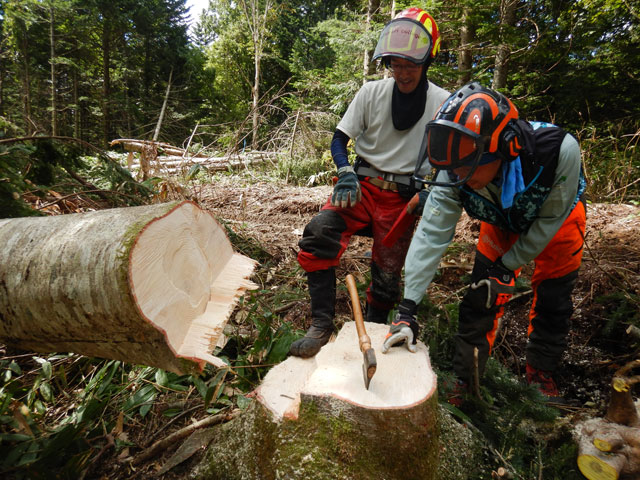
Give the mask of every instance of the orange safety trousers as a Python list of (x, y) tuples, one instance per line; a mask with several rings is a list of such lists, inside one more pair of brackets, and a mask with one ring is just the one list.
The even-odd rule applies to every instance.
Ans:
[[(581, 262), (586, 222), (586, 211), (583, 203), (579, 201), (557, 232), (534, 261), (534, 269), (531, 279), (533, 299), (529, 314), (528, 337), (526, 352), (527, 362), (538, 369), (552, 371), (557, 367), (566, 344), (570, 318), (573, 312), (571, 296)], [(493, 347), (505, 306), (484, 309), (476, 297), (479, 292), (469, 289), (460, 305), (459, 328), (456, 337), (456, 353), (454, 359), (454, 369), (460, 378), (470, 381), (474, 367), (473, 350), (478, 347), (478, 367), (481, 374)], [(471, 282), (479, 281), (494, 261), (503, 256), (519, 238), (518, 234), (502, 230), (483, 221), (480, 230)], [(480, 289), (482, 293), (486, 299), (486, 289)], [(522, 272), (519, 268), (515, 273), (517, 277)]]

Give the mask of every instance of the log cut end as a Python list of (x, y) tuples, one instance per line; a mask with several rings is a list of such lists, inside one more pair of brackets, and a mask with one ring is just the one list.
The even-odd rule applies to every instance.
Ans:
[(336, 398), (362, 408), (385, 410), (414, 407), (436, 394), (436, 376), (431, 368), (427, 347), (419, 341), (417, 353), (411, 353), (404, 347), (393, 348), (386, 354), (381, 354), (381, 347), (388, 329), (387, 325), (365, 323), (377, 360), (377, 370), (370, 383), (369, 389), (365, 388), (363, 373), (363, 355), (359, 348), (355, 322), (347, 322), (341, 330), (335, 341), (325, 345), (314, 358), (306, 359), (292, 357), (271, 369), (256, 392), (258, 398), (273, 415), (276, 420), (297, 418), (302, 397), (307, 396)]
[(589, 480), (617, 480), (619, 477), (619, 472), (620, 470), (617, 464), (612, 465), (595, 455), (589, 454), (582, 454), (578, 456), (577, 463), (582, 474)]
[(254, 260), (234, 252), (223, 229), (210, 214), (191, 202), (183, 202), (165, 216), (149, 223), (139, 235), (130, 254), (129, 273), (132, 293), (143, 316), (154, 326), (165, 334), (168, 346), (178, 357), (204, 364), (206, 362), (223, 367), (223, 362), (211, 354), (238, 299), (246, 290), (256, 288), (248, 279), (256, 265)]
[(69, 352), (153, 366), (179, 373), (197, 373), (206, 362), (221, 366), (223, 362), (211, 354), (238, 299), (247, 289), (256, 287), (248, 280), (257, 262), (234, 252), (224, 230), (210, 214), (190, 201), (130, 207), (48, 217), (14, 218), (0, 225), (0, 286), (0, 338), (8, 345), (39, 352)]

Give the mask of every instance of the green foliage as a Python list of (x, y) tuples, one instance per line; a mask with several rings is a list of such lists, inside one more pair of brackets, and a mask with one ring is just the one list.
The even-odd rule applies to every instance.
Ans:
[(200, 377), (180, 375), (154, 368), (127, 365), (115, 360), (98, 360), (72, 355), (53, 355), (47, 358), (33, 357), (29, 360), (24, 355), (0, 360), (0, 472), (13, 474), (15, 478), (35, 478), (48, 477), (53, 470), (68, 478), (77, 478), (90, 467), (92, 458), (106, 441), (108, 433), (116, 438), (116, 449), (121, 450), (130, 444), (122, 434), (129, 424), (135, 424), (149, 415), (152, 410), (167, 417), (186, 414), (184, 408), (166, 407), (170, 400), (194, 390), (200, 395), (200, 407), (213, 415), (235, 403), (234, 393), (224, 391), (225, 381), (231, 370), (207, 368)]
[(101, 153), (95, 156), (87, 156), (74, 142), (68, 143), (45, 138), (41, 139), (35, 138), (22, 141), (7, 139), (5, 144), (0, 144), (0, 170), (3, 174), (0, 178), (0, 218), (42, 215), (41, 211), (33, 208), (24, 200), (29, 197), (31, 205), (36, 199), (38, 207), (44, 210), (50, 207), (57, 208), (56, 213), (65, 213), (77, 211), (73, 207), (79, 200), (107, 206), (139, 205), (145, 203), (152, 193), (150, 189), (135, 181), (128, 172), (106, 155)]
[(22, 194), (30, 189), (23, 172), (26, 172), (29, 164), (29, 157), (33, 152), (35, 148), (20, 144), (14, 145), (0, 146), (0, 193), (0, 218), (17, 217), (39, 215), (39, 213), (28, 206), (28, 204), (22, 199)]
[(596, 297), (595, 302), (602, 304), (605, 309), (605, 320), (602, 330), (602, 334), (606, 337), (613, 339), (617, 339), (622, 331), (631, 325), (636, 327), (640, 326), (640, 297), (629, 290), (621, 289), (610, 294)]

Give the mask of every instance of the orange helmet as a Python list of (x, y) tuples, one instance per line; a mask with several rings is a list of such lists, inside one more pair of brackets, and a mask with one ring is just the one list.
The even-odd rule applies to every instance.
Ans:
[(418, 64), (430, 63), (437, 54), (440, 48), (440, 36), (436, 21), (425, 11), (416, 7), (412, 7), (399, 12), (394, 19), (386, 24), (381, 34), (374, 52), (373, 59), (389, 57), (401, 57)]
[(519, 156), (522, 146), (520, 135), (514, 124), (518, 119), (518, 110), (508, 98), (500, 93), (485, 87), (474, 81), (465, 85), (451, 95), (442, 105), (432, 120), (427, 124), (423, 141), (423, 147), (416, 168), (416, 172), (421, 170), (424, 163), (427, 159), (433, 168), (440, 170), (453, 170), (463, 167), (472, 167), (466, 178), (454, 183), (444, 183), (429, 181), (421, 181), (426, 184), (454, 186), (467, 182), (478, 166), (502, 159), (508, 162), (514, 160)]

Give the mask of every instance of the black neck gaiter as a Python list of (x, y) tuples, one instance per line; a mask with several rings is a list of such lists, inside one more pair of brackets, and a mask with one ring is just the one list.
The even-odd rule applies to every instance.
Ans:
[(398, 130), (406, 130), (414, 126), (420, 119), (424, 113), (428, 86), (428, 81), (425, 67), (425, 70), (418, 85), (415, 90), (410, 93), (406, 94), (400, 92), (396, 83), (394, 83), (392, 98), (392, 119), (394, 127)]

